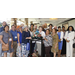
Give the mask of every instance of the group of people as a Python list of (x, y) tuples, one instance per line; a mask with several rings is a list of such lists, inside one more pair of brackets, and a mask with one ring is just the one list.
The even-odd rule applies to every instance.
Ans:
[[(37, 25), (31, 24), (29, 29), (28, 26), (21, 25), (18, 29), (17, 31), (16, 26), (16, 24), (12, 25), (10, 30), (9, 27), (6, 23), (5, 21), (1, 24), (3, 25), (0, 29), (0, 45), (1, 43), (0, 48), (0, 56), (1, 56), (3, 52), (3, 55), (4, 57), (8, 57), (7, 56), (8, 51), (10, 53), (10, 57), (27, 57), (29, 56), (29, 52), (31, 51), (27, 50), (31, 48), (27, 48), (27, 44), (31, 43), (30, 42), (30, 38), (31, 40), (33, 35), (34, 37), (34, 35), (37, 31), (41, 36), (43, 39), (43, 45), (42, 43), (43, 51), (43, 57), (57, 57), (55, 56), (61, 57), (61, 55), (66, 55), (66, 57), (72, 57), (73, 55), (73, 46), (75, 34), (73, 26), (69, 26), (67, 30), (66, 31), (64, 26), (62, 26), (62, 29), (59, 25), (57, 29), (57, 27), (52, 25), (53, 24), (49, 24), (48, 28), (46, 23), (38, 28), (37, 29)], [(40, 43), (41, 45), (40, 41), (36, 41), (38, 42), (36, 44), (34, 40), (32, 43), (32, 52), (35, 53), (35, 49), (38, 54), (38, 56), (41, 56), (41, 47)], [(5, 47), (9, 46), (9, 50), (5, 51), (2, 50), (2, 45), (5, 45)], [(29, 45), (28, 47), (30, 47)]]

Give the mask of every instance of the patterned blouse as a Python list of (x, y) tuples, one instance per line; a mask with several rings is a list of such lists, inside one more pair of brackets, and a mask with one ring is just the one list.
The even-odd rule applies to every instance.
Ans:
[(43, 41), (46, 48), (47, 47), (52, 46), (52, 37), (49, 33), (48, 37), (47, 34), (45, 37), (48, 41), (45, 40)]

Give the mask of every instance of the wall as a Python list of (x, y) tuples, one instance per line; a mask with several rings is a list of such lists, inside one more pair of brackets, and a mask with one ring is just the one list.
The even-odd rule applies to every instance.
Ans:
[[(74, 20), (68, 21), (68, 26), (70, 26), (70, 25), (74, 27), (75, 30), (75, 18)], [(57, 26), (61, 26), (62, 27), (63, 22), (62, 24), (58, 24)]]
[(74, 28), (75, 30), (75, 19), (73, 20), (72, 20), (68, 22), (69, 26), (72, 25)]

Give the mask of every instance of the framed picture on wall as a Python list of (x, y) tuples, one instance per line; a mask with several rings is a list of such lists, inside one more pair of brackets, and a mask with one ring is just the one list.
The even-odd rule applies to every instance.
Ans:
[(68, 28), (68, 23), (64, 23), (66, 24), (61, 25), (65, 27), (65, 30), (69, 29)]

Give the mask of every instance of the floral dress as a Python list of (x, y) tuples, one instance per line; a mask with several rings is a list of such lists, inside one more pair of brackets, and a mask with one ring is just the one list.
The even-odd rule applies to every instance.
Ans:
[[(53, 53), (58, 52), (58, 41), (59, 39), (57, 34), (55, 34), (55, 35), (51, 37), (53, 38), (51, 51)], [(56, 50), (55, 48), (56, 42), (57, 44)], [(51, 33), (51, 35), (52, 35), (52, 34)]]

